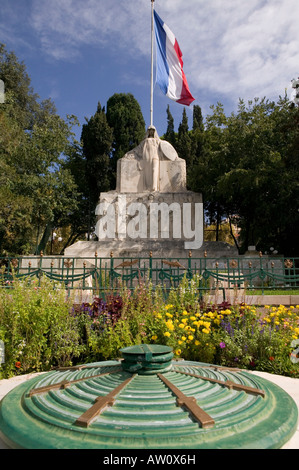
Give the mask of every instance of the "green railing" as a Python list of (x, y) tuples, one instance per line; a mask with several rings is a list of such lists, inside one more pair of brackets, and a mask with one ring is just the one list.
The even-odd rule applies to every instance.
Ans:
[(124, 258), (113, 257), (112, 252), (110, 258), (101, 258), (96, 255), (90, 258), (55, 256), (29, 256), (0, 258), (0, 271), (2, 275), (1, 285), (5, 287), (12, 287), (14, 278), (39, 278), (45, 276), (64, 285), (66, 289), (77, 289), (88, 290), (98, 294), (108, 289), (117, 289), (121, 283), (132, 289), (141, 281), (150, 281), (153, 286), (162, 285), (167, 289), (177, 286), (184, 277), (191, 279), (197, 274), (199, 281), (199, 289), (203, 291), (222, 290), (225, 298), (225, 289), (234, 289), (261, 290), (265, 292), (269, 289), (299, 289), (299, 258), (290, 258), (263, 256), (255, 256), (251, 257), (241, 256), (230, 258), (213, 258), (206, 255), (202, 258), (193, 258), (190, 253), (188, 258), (182, 258), (172, 259), (155, 257), (150, 253), (148, 258), (140, 258), (136, 257)]

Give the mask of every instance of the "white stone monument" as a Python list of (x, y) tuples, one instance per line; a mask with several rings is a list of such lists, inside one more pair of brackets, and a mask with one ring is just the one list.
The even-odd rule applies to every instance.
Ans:
[[(153, 257), (174, 258), (187, 258), (191, 249), (193, 257), (203, 257), (206, 246), (203, 242), (203, 209), (202, 194), (186, 190), (186, 163), (184, 159), (180, 158), (171, 144), (159, 138), (155, 127), (149, 126), (144, 139), (138, 146), (124, 155), (117, 163), (117, 179), (116, 190), (111, 191), (100, 194), (99, 203), (96, 208), (97, 222), (95, 232), (99, 241), (79, 241), (65, 250), (65, 256), (93, 257), (96, 252), (99, 257), (109, 257), (112, 251), (114, 257), (148, 257), (151, 251)], [(222, 256), (224, 246), (221, 246)], [(231, 255), (227, 251), (226, 256)]]

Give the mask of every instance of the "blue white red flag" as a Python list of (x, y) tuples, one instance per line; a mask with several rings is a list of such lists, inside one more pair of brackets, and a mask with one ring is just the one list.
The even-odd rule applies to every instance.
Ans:
[(178, 43), (174, 35), (167, 25), (163, 21), (154, 10), (154, 17), (156, 44), (156, 82), (164, 93), (171, 99), (181, 104), (189, 106), (194, 100), (193, 96), (191, 95), (183, 68), (182, 53)]

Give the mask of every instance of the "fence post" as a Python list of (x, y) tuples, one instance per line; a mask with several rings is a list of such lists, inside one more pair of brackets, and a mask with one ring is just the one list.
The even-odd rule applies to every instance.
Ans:
[(96, 292), (98, 291), (99, 293), (99, 287), (98, 276), (97, 267), (98, 255), (96, 251), (95, 254), (95, 268), (93, 278), (95, 287), (96, 288), (92, 290), (94, 296), (94, 291)]
[(43, 251), (41, 251), (40, 254), (39, 266), (38, 271), (39, 287), (40, 287), (41, 278), (42, 266), (43, 255)]
[(85, 279), (86, 271), (86, 263), (84, 260), (83, 265), (83, 291), (85, 288), (85, 283), (86, 277)]
[(252, 263), (250, 260), (248, 264), (249, 268), (249, 277), (250, 283), (249, 287), (252, 288), (252, 279), (251, 275), (252, 271)]
[(110, 288), (113, 288), (114, 280), (113, 272), (114, 268), (113, 251), (111, 251), (110, 254)]
[(149, 278), (151, 282), (152, 280), (152, 251), (150, 251), (149, 256)]

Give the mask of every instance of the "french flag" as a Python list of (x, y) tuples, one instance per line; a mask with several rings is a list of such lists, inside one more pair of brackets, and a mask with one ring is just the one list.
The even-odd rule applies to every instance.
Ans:
[(154, 10), (154, 17), (156, 44), (156, 82), (164, 93), (171, 99), (181, 104), (189, 106), (194, 100), (193, 96), (191, 95), (183, 68), (182, 53), (178, 43), (174, 35), (167, 25), (163, 21)]

